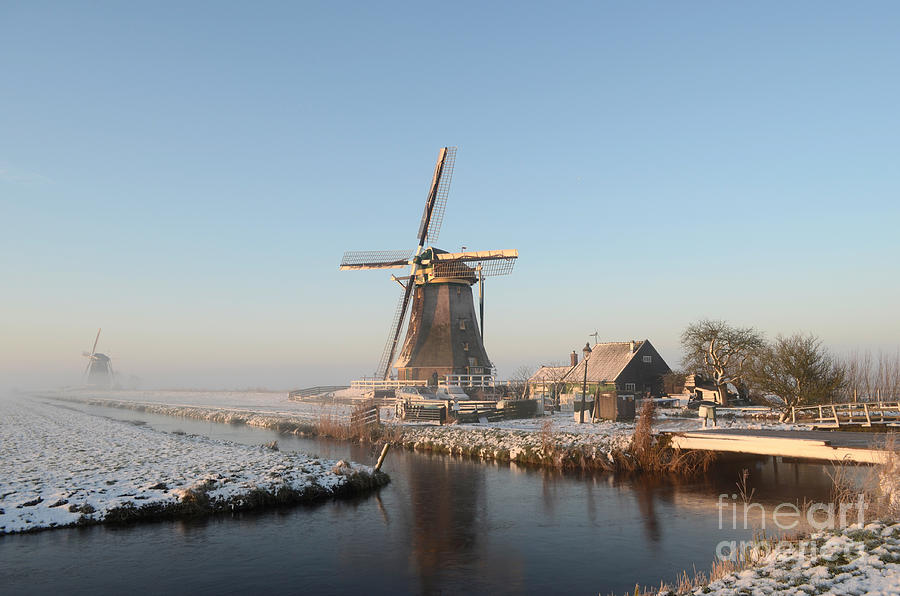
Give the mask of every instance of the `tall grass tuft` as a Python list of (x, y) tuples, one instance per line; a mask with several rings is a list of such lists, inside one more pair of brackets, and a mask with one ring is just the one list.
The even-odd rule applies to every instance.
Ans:
[(652, 431), (656, 416), (655, 406), (652, 401), (646, 400), (642, 406), (630, 446), (623, 453), (615, 454), (612, 470), (621, 472), (663, 474), (688, 477), (698, 476), (705, 473), (715, 458), (714, 452), (684, 451), (672, 447), (668, 435), (655, 436)]

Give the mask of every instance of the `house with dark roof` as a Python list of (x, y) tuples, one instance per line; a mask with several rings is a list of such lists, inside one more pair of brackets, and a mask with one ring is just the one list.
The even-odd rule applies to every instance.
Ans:
[(599, 388), (604, 392), (613, 388), (621, 394), (648, 395), (656, 397), (664, 394), (663, 376), (671, 372), (670, 368), (648, 340), (638, 341), (633, 340), (628, 342), (608, 342), (595, 344), (587, 358), (576, 364), (567, 372), (563, 379), (567, 387), (580, 392), (586, 369), (587, 375), (588, 392), (592, 393)]

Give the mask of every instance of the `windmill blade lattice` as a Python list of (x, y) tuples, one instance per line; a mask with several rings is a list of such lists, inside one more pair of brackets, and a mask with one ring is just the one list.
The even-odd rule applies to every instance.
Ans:
[(397, 305), (392, 321), (390, 329), (390, 334), (383, 350), (375, 375), (377, 378), (388, 379), (405, 317), (414, 285), (413, 279), (408, 279), (406, 285), (406, 287)]
[(409, 264), (409, 260), (416, 254), (408, 250), (393, 250), (391, 251), (349, 251), (344, 253), (340, 266), (340, 270), (364, 269), (382, 269), (407, 267)]
[(439, 235), (448, 197), (453, 172), (457, 147), (446, 147), (441, 149), (435, 171), (419, 232), (419, 245), (422, 246), (435, 243)]
[(434, 267), (434, 276), (437, 277), (477, 278), (478, 274), (477, 266), (481, 265), (481, 273), (482, 277), (491, 277), (511, 274), (516, 261), (515, 257), (510, 259), (504, 259), (478, 262), (458, 260), (437, 262)]

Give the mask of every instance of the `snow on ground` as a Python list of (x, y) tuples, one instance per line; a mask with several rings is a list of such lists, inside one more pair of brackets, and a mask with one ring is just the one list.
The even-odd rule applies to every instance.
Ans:
[(317, 418), (322, 414), (349, 415), (353, 406), (337, 404), (333, 405), (307, 402), (301, 402), (289, 399), (287, 392), (262, 391), (211, 391), (189, 390), (109, 390), (81, 388), (75, 388), (62, 391), (46, 392), (48, 396), (75, 399), (81, 401), (94, 398), (98, 399), (145, 403), (162, 404), (170, 406), (199, 407), (243, 411), (264, 414), (276, 414), (302, 417)]
[(248, 446), (196, 436), (165, 433), (123, 422), (107, 419), (27, 397), (0, 398), (0, 534), (75, 524), (83, 514), (91, 521), (101, 521), (110, 510), (120, 507), (178, 503), (188, 490), (202, 488), (212, 501), (229, 501), (246, 495), (258, 488), (273, 492), (285, 487), (301, 492), (322, 489), (331, 493), (349, 481), (349, 477), (357, 471), (371, 472), (367, 467), (318, 460), (301, 453), (285, 453), (258, 446)]
[(862, 527), (855, 525), (843, 530), (817, 533), (799, 542), (779, 543), (750, 568), (733, 573), (690, 592), (696, 595), (731, 596), (737, 594), (768, 594), (806, 596), (812, 594), (895, 595), (900, 593), (900, 524), (872, 523)]

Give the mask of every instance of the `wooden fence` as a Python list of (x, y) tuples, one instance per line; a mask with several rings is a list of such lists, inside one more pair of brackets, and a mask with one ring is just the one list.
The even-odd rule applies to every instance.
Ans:
[(447, 419), (447, 409), (445, 405), (422, 404), (414, 402), (408, 404), (404, 404), (402, 415), (403, 419), (407, 421), (422, 421), (437, 422), (442, 425)]
[(372, 400), (362, 403), (355, 407), (350, 417), (350, 427), (376, 425), (380, 423), (380, 415), (378, 405)]
[(808, 420), (812, 420), (814, 426), (821, 428), (839, 428), (845, 426), (854, 426), (865, 427), (894, 425), (900, 422), (900, 402), (861, 402), (857, 403), (828, 404), (815, 406), (791, 407), (791, 418), (793, 422)]

